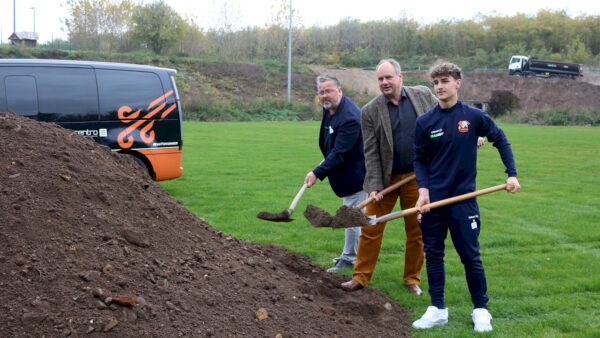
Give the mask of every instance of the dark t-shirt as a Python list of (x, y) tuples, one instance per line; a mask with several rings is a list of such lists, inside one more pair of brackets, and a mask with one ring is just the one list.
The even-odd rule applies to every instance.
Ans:
[(392, 174), (405, 174), (413, 171), (413, 163), (414, 157), (413, 153), (414, 133), (417, 115), (404, 89), (402, 89), (401, 98), (398, 105), (394, 105), (390, 100), (386, 100), (390, 116), (394, 145), (393, 144), (394, 153)]

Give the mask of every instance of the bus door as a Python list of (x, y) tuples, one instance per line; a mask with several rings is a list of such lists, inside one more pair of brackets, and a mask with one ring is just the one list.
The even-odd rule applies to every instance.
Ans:
[(158, 74), (152, 72), (105, 69), (96, 69), (96, 74), (98, 85), (100, 112), (100, 125), (107, 130), (107, 137), (101, 141), (114, 149), (119, 149), (123, 152), (130, 153), (145, 162), (156, 180), (162, 180), (178, 177), (182, 175), (181, 160), (181, 123), (174, 90), (163, 86), (163, 82)]

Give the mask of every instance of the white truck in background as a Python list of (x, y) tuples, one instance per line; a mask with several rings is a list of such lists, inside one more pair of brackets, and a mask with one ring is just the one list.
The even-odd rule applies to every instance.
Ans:
[(569, 77), (573, 79), (583, 76), (583, 66), (580, 64), (563, 62), (540, 60), (519, 55), (515, 55), (511, 57), (508, 68), (510, 75), (527, 76), (532, 75), (542, 77)]

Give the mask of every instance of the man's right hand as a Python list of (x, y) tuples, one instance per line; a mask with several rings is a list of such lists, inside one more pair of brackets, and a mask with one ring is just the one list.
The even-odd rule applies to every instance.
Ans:
[(309, 187), (313, 186), (316, 182), (317, 178), (315, 174), (311, 171), (312, 172), (307, 173), (304, 183)]
[(430, 207), (423, 207), (430, 203), (429, 194), (429, 190), (426, 188), (419, 188), (419, 197), (416, 203), (415, 208), (419, 209), (420, 213), (426, 213), (430, 211)]
[(383, 195), (381, 194), (377, 191), (372, 191), (369, 196), (376, 202), (381, 201), (383, 199)]
[(519, 182), (517, 178), (515, 177), (509, 177), (506, 182), (507, 184), (506, 190), (511, 193), (515, 193), (520, 190), (521, 187)]

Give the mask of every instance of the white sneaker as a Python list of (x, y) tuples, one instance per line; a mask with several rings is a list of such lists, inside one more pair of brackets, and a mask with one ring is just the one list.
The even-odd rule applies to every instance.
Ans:
[(412, 324), (413, 328), (420, 329), (426, 329), (447, 324), (448, 322), (448, 308), (443, 309), (439, 309), (434, 306), (429, 306), (423, 316)]
[(491, 323), (492, 317), (488, 310), (484, 308), (478, 308), (473, 310), (472, 315), (472, 320), (474, 324), (474, 330), (477, 332), (487, 332), (492, 331), (492, 327)]

